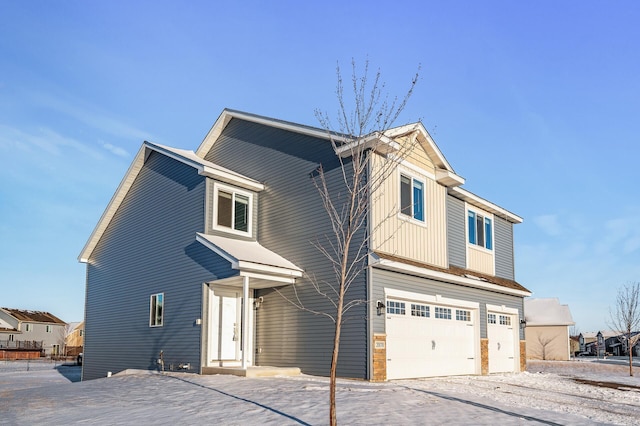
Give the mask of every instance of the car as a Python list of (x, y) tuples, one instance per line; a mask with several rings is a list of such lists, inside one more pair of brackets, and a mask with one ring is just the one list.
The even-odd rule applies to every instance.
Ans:
[(83, 353), (79, 353), (77, 357), (77, 365), (82, 365), (83, 361)]

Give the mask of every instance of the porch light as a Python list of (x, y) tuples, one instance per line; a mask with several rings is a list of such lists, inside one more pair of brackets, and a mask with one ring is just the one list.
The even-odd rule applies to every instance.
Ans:
[(379, 300), (376, 303), (377, 313), (378, 315), (382, 315), (384, 312), (386, 308), (386, 307), (385, 303)]

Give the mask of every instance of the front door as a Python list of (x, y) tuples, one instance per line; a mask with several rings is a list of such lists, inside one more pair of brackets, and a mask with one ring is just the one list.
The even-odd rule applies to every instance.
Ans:
[(241, 308), (242, 298), (241, 292), (234, 289), (214, 289), (211, 291), (210, 304), (210, 314), (211, 322), (209, 344), (210, 361), (213, 361), (217, 365), (232, 365), (241, 360), (242, 324)]

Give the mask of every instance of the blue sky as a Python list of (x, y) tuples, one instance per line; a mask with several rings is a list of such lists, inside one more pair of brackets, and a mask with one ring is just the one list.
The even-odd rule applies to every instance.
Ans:
[(195, 150), (224, 107), (317, 126), (314, 110), (335, 111), (336, 62), (348, 72), (351, 58), (361, 63), (368, 57), (373, 67), (381, 69), (389, 93), (402, 95), (420, 63), (422, 67), (419, 85), (397, 124), (422, 120), (457, 173), (466, 178), (465, 188), (525, 218), (515, 229), (516, 279), (539, 297), (556, 297), (570, 306), (579, 331), (603, 330), (618, 286), (640, 279), (640, 203), (637, 191), (639, 142), (637, 127), (640, 108), (640, 6), (636, 2), (556, 1), (517, 2), (509, 1), (279, 2), (77, 1), (0, 2), (0, 152), (0, 306), (49, 311), (69, 322), (83, 319), (85, 267), (76, 259), (143, 140)]

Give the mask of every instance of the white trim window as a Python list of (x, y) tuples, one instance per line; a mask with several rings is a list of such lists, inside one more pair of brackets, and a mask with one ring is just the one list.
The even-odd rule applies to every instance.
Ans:
[(456, 319), (457, 321), (461, 321), (470, 322), (471, 320), (471, 312), (467, 310), (462, 310), (456, 309)]
[(50, 325), (46, 325), (45, 331), (47, 332), (45, 333), (52, 333), (52, 326)]
[(149, 327), (159, 327), (163, 326), (164, 302), (164, 293), (159, 293), (150, 295), (150, 310)]
[(25, 324), (25, 330), (23, 331), (28, 332), (34, 331), (33, 330), (33, 325), (29, 323), (25, 323), (24, 326)]
[(214, 189), (213, 218), (213, 228), (216, 229), (243, 235), (251, 235), (252, 228), (251, 224), (252, 212), (253, 194), (236, 189), (225, 185), (215, 184)]
[(400, 173), (400, 213), (411, 218), (421, 222), (425, 222), (425, 182), (412, 177), (405, 173)]
[(435, 307), (435, 318), (451, 320), (452, 319), (451, 310), (450, 308), (439, 307)]
[(488, 250), (493, 250), (493, 224), (491, 218), (472, 210), (468, 210), (467, 216), (468, 222), (467, 229), (468, 227), (468, 243), (482, 247)]
[(393, 301), (387, 301), (387, 314), (405, 315), (405, 302)]
[(421, 317), (428, 318), (430, 317), (430, 307), (426, 305), (416, 304), (411, 303), (411, 316)]
[(500, 325), (504, 325), (509, 326), (511, 325), (511, 316), (499, 315), (499, 321)]
[(496, 314), (489, 313), (487, 319), (488, 324), (496, 324)]

